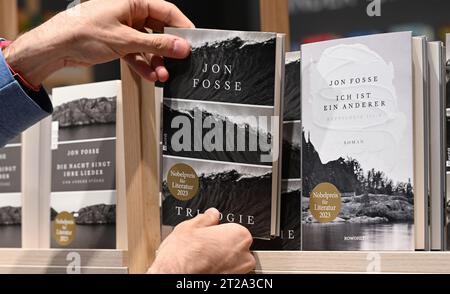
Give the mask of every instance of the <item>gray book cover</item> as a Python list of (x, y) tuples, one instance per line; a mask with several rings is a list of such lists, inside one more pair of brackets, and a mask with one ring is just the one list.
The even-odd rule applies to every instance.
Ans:
[(19, 136), (8, 143), (4, 148), (0, 149), (0, 247), (7, 248), (17, 248), (21, 247), (21, 140)]
[(52, 149), (51, 194), (50, 202), (51, 210), (51, 247), (56, 248), (80, 248), (111, 249), (116, 248), (116, 149), (116, 106), (117, 96), (120, 90), (120, 81), (98, 83), (59, 88), (53, 89), (53, 97), (54, 109), (52, 127)]

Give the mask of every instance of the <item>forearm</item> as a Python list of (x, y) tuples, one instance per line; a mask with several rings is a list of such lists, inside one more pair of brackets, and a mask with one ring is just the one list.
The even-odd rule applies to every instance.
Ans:
[[(65, 33), (57, 34), (53, 34), (54, 28), (52, 24), (55, 20), (50, 20), (49, 22), (21, 36), (3, 51), (5, 59), (14, 71), (20, 74), (32, 85), (37, 86), (41, 84), (49, 75), (65, 66), (65, 61), (69, 53), (66, 47), (68, 37)], [(53, 27), (53, 30), (48, 29)]]

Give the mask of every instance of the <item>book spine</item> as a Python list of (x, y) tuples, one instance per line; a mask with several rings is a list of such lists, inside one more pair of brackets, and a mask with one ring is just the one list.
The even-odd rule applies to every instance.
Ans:
[(445, 175), (445, 144), (445, 122), (446, 116), (444, 94), (444, 56), (443, 47), (441, 42), (433, 42), (429, 44), (430, 96), (430, 131), (430, 148), (430, 228), (431, 250), (439, 251), (444, 249), (444, 212), (446, 184)]
[(428, 145), (429, 140), (428, 117), (428, 72), (427, 49), (426, 37), (413, 37), (413, 62), (414, 84), (414, 151), (415, 155), (414, 166), (414, 185), (415, 189), (414, 198), (414, 214), (415, 250), (429, 250), (428, 213), (428, 192), (429, 181), (428, 160), (429, 156)]
[(283, 125), (282, 121), (283, 113), (284, 82), (285, 78), (285, 35), (280, 33), (277, 37), (276, 54), (276, 67), (275, 78), (276, 76), (274, 107), (275, 115), (278, 119), (278, 134), (275, 133), (275, 139), (274, 141), (277, 145), (271, 153), (279, 158), (274, 158), (273, 166), (272, 189), (272, 208), (271, 215), (276, 217), (271, 223), (271, 236), (280, 236), (280, 228), (281, 184), (281, 175), (282, 151)]
[(449, 99), (447, 91), (447, 87), (450, 83), (450, 44), (450, 34), (446, 34), (446, 45), (445, 43), (446, 53), (444, 59), (444, 83), (443, 87), (444, 95), (444, 106), (446, 107), (445, 116), (445, 129), (446, 136), (444, 137), (445, 141), (445, 146), (446, 162), (445, 166), (446, 168), (445, 179), (446, 177), (444, 212), (445, 221), (444, 234), (444, 250), (449, 250), (449, 246), (448, 242), (450, 225), (449, 220), (449, 216), (450, 193), (449, 189), (450, 181), (450, 145), (449, 130), (450, 116)]
[(128, 240), (126, 200), (126, 185), (125, 162), (124, 119), (123, 112), (123, 102), (122, 81), (117, 81), (118, 87), (118, 94), (116, 104), (117, 105), (116, 112), (116, 155), (115, 153), (116, 161), (116, 204), (117, 202), (116, 211), (116, 249), (127, 250), (128, 248)]
[(51, 135), (51, 116), (35, 125), (23, 133), (22, 138), (22, 196), (22, 248), (49, 248), (50, 244), (50, 232), (49, 228), (50, 222), (50, 208), (49, 203), (50, 199), (51, 159), (50, 149)]
[(446, 208), (446, 201), (447, 197), (446, 193), (447, 189), (446, 172), (446, 153), (447, 139), (446, 134), (447, 134), (446, 101), (446, 50), (444, 45), (441, 41), (440, 46), (440, 72), (441, 76), (440, 83), (440, 92), (441, 122), (442, 126), (441, 133), (441, 149), (440, 147), (441, 159), (442, 159), (440, 167), (441, 171), (442, 191), (443, 191), (442, 200), (443, 201), (441, 209), (442, 213), (442, 218), (441, 222), (442, 226), (443, 250), (447, 250), (446, 249), (448, 245), (447, 243), (446, 222), (447, 217)]
[(40, 248), (50, 248), (50, 242), (51, 238), (50, 234), (50, 201), (51, 185), (52, 153), (51, 149), (52, 139), (52, 117), (48, 117), (41, 122), (40, 137), (40, 158), (39, 177), (40, 181), (39, 194), (39, 243)]
[(430, 80), (428, 58), (428, 47), (426, 37), (423, 40), (423, 57), (422, 55), (423, 69), (424, 84), (423, 93), (424, 97), (423, 102), (424, 107), (423, 111), (424, 121), (424, 139), (423, 143), (424, 147), (424, 159), (425, 159), (423, 167), (424, 169), (424, 198), (421, 203), (423, 207), (422, 215), (424, 224), (424, 250), (430, 251), (430, 236), (429, 217), (429, 213), (430, 185), (430, 168), (429, 164), (430, 154), (430, 147), (428, 143), (430, 140), (430, 97), (429, 92)]

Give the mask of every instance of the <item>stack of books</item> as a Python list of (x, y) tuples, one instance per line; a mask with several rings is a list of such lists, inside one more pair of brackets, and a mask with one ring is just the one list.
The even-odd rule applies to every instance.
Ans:
[[(211, 207), (217, 207), (222, 213), (222, 222), (237, 222), (247, 227), (255, 238), (254, 250), (444, 250), (446, 246), (446, 196), (445, 51), (442, 42), (430, 42), (424, 37), (413, 37), (410, 32), (390, 33), (334, 40), (303, 45), (300, 52), (279, 54), (275, 33), (271, 37), (266, 33), (251, 33), (228, 31), (170, 29), (166, 31), (184, 38), (193, 44), (193, 54), (185, 60), (166, 60), (171, 77), (164, 87), (162, 130), (162, 223), (165, 231)], [(260, 160), (265, 142), (271, 143), (269, 153), (276, 158), (271, 166)], [(242, 149), (235, 149), (236, 133), (243, 129)], [(277, 66), (285, 63), (285, 79)], [(283, 87), (284, 93), (273, 88), (273, 84)], [(277, 113), (276, 101), (283, 106)], [(252, 134), (256, 147), (252, 150)]]
[[(447, 248), (447, 212), (450, 199), (447, 195), (447, 172), (450, 168), (450, 151), (447, 128), (446, 62), (450, 55), (442, 42), (430, 42), (424, 37), (412, 37), (410, 31), (340, 39), (303, 45), (300, 52), (285, 53), (284, 35), (273, 33), (166, 28), (166, 32), (187, 39), (192, 45), (192, 54), (184, 60), (165, 59), (171, 77), (163, 86), (161, 101), (161, 204), (163, 232), (168, 233), (177, 225), (212, 207), (221, 211), (221, 223), (238, 223), (249, 229), (255, 239), (253, 250), (443, 250)], [(52, 146), (35, 148), (38, 156), (51, 158), (51, 163), (40, 167), (20, 166), (21, 143), (19, 139), (0, 151), (0, 246), (20, 247), (21, 193), (21, 168), (41, 171), (42, 184), (52, 191), (37, 188), (40, 199), (46, 199), (39, 209), (51, 213), (47, 225), (51, 247), (87, 248), (116, 248), (116, 170), (116, 145), (127, 142), (117, 142), (116, 118), (122, 114), (117, 110), (117, 98), (121, 93), (121, 81), (54, 88), (53, 99), (55, 110), (51, 129), (41, 132)]]

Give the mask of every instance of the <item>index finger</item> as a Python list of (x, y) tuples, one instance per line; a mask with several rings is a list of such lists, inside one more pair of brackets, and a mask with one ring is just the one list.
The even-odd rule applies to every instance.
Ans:
[(149, 18), (162, 22), (164, 25), (181, 28), (195, 28), (195, 26), (180, 10), (177, 6), (172, 3), (161, 0), (143, 0), (147, 6), (148, 14)]

